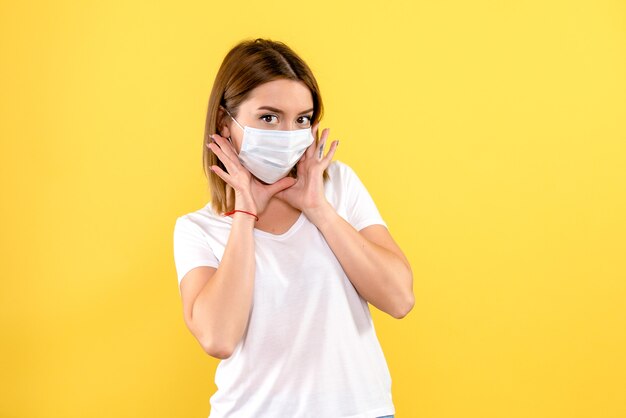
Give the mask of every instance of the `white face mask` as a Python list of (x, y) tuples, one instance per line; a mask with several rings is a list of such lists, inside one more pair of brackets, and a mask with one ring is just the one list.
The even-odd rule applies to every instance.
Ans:
[(296, 164), (309, 146), (313, 143), (314, 139), (310, 128), (294, 130), (272, 130), (258, 129), (247, 126), (243, 127), (227, 112), (233, 120), (244, 132), (239, 157), (240, 162), (255, 176), (266, 183), (271, 184), (286, 176)]

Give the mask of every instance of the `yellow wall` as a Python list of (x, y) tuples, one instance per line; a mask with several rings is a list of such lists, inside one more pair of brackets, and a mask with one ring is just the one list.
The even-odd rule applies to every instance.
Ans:
[(626, 417), (626, 46), (625, 1), (519, 1), (224, 2), (20, 2), (3, 0), (0, 6), (1, 268), (0, 417), (207, 417), (217, 360), (207, 356), (184, 325), (172, 253), (174, 218), (203, 206), (207, 200), (201, 160), (204, 117), (211, 84), (224, 54), (240, 39), (261, 36), (286, 42), (306, 59), (318, 77), (327, 111), (322, 127), (330, 127), (330, 139), (342, 139), (335, 158), (352, 165), (369, 189), (395, 237), (413, 264), (416, 304), (409, 316), (399, 321), (371, 307), (392, 375), (397, 418), (562, 418)]

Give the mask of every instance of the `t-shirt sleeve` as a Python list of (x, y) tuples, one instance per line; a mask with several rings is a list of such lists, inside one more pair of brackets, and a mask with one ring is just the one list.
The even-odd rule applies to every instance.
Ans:
[(185, 274), (195, 267), (201, 266), (218, 267), (219, 262), (209, 245), (201, 228), (186, 216), (182, 216), (177, 218), (174, 229), (173, 240), (173, 248), (175, 265), (177, 273), (179, 286)]
[(341, 176), (343, 181), (342, 189), (345, 199), (347, 220), (356, 230), (360, 230), (368, 226), (375, 224), (379, 224), (387, 227), (387, 226), (372, 198), (365, 186), (352, 168), (344, 163), (340, 163)]

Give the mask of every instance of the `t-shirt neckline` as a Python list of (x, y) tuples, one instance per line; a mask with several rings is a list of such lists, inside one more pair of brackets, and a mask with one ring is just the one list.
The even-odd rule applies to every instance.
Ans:
[[(253, 230), (255, 235), (270, 238), (276, 240), (282, 240), (286, 239), (295, 233), (305, 221), (306, 217), (304, 213), (300, 211), (300, 214), (296, 221), (291, 226), (288, 230), (281, 234), (275, 234), (255, 228)], [(210, 201), (206, 206), (213, 215), (214, 216), (223, 220), (232, 225), (233, 217), (216, 214), (210, 206)]]
[(281, 234), (275, 234), (265, 231), (254, 228), (254, 233), (257, 235), (266, 237), (278, 240), (282, 240), (287, 238), (297, 231), (297, 230), (305, 220), (305, 216), (303, 212), (300, 212), (298, 219), (294, 222), (288, 230)]

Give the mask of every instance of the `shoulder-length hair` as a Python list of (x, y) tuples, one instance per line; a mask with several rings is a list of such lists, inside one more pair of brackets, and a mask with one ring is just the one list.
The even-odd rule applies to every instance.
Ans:
[[(219, 111), (219, 106), (224, 107), (236, 118), (241, 103), (247, 99), (251, 90), (264, 83), (278, 79), (287, 79), (303, 82), (309, 89), (312, 95), (314, 109), (311, 122), (311, 127), (323, 117), (323, 105), (318, 85), (310, 68), (294, 51), (282, 42), (258, 38), (253, 40), (244, 40), (232, 48), (225, 57), (217, 73), (209, 98), (203, 143), (203, 167), (210, 191), (212, 208), (218, 213), (223, 213), (234, 209), (233, 188), (210, 169), (211, 165), (216, 165), (226, 171), (225, 166), (207, 146), (210, 140), (209, 135), (216, 133), (221, 134), (218, 129), (224, 121), (224, 112)], [(297, 166), (288, 175), (297, 178)], [(319, 139), (319, 132), (314, 140), (317, 145)], [(324, 180), (329, 177), (324, 171)]]

